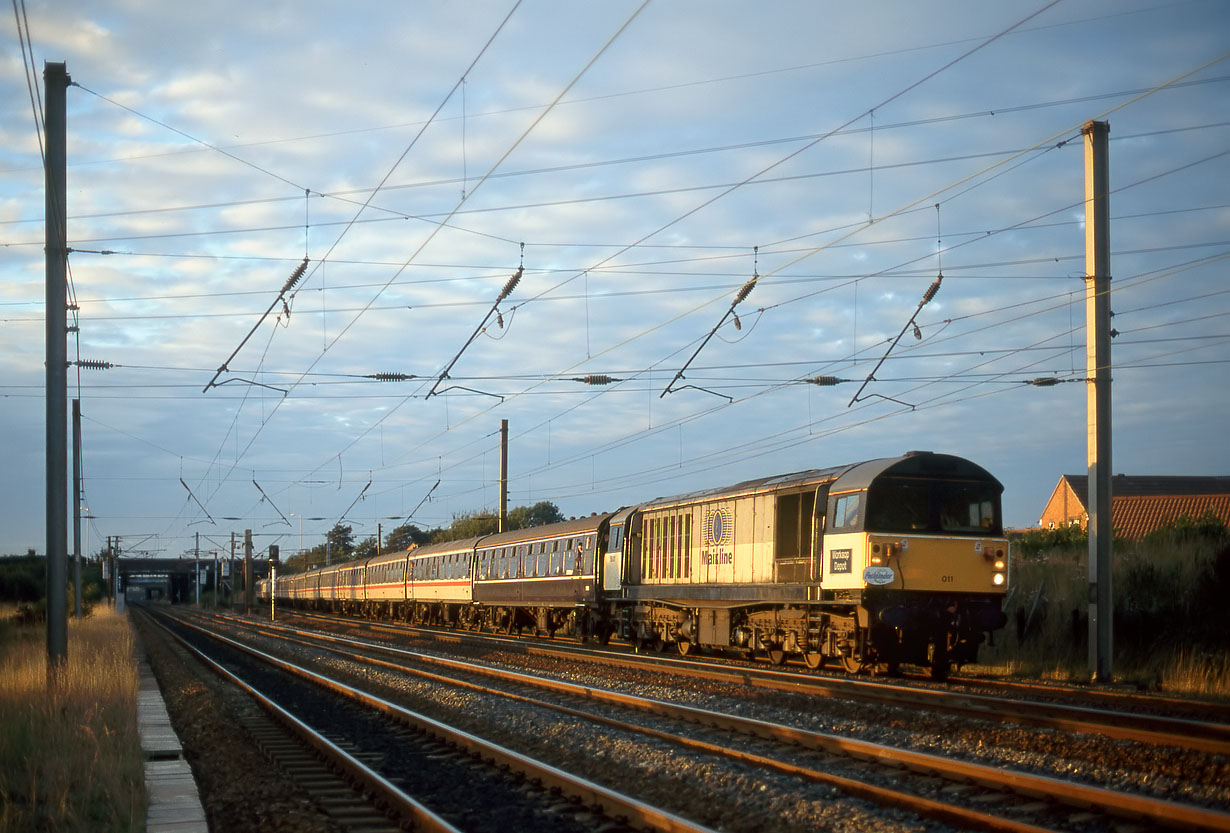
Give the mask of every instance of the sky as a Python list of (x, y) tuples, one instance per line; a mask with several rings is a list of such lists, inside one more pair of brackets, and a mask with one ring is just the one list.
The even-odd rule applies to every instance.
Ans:
[(4, 31), (0, 147), (0, 554), (45, 550), (45, 277), (41, 105), (44, 62), (64, 62), (74, 85), (67, 90), (67, 200), (70, 296), (69, 399), (81, 399), (87, 552), (118, 535), (125, 552), (166, 557), (229, 549), (231, 533), (252, 529), (257, 549), (314, 547), (340, 521), (360, 540), (409, 521), (426, 529), (499, 507), (499, 424), (507, 419), (509, 506), (551, 501), (570, 517), (748, 479), (929, 449), (969, 457), (1003, 482), (1006, 525), (1034, 526), (1061, 474), (1086, 471), (1084, 124), (1109, 123), (1113, 472), (1160, 475), (1230, 474), (1230, 389), (1230, 6), (1220, 0), (1064, 0), (876, 3), (496, 0), (338, 3), (15, 0)]

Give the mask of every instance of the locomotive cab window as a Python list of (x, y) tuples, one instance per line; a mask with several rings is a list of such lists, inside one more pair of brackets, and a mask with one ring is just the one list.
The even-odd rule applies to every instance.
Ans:
[(832, 529), (836, 531), (851, 531), (859, 528), (861, 523), (861, 507), (863, 494), (862, 492), (839, 495), (833, 501), (832, 522)]
[(994, 484), (984, 482), (893, 478), (886, 478), (873, 483), (868, 492), (866, 529), (887, 532), (906, 532), (915, 531), (983, 535), (1000, 535), (1002, 531), (999, 509), (1000, 499), (998, 490)]

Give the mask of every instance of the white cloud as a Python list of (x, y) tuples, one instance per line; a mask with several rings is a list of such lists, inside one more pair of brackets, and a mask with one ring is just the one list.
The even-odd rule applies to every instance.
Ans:
[[(1088, 2), (1062, 5), (881, 107), (883, 102), (1027, 13), (973, 2), (825, 10), (801, 2), (752, 7), (652, 3), (480, 187), (479, 182), (637, 6), (633, 3), (524, 5), (470, 72), (464, 89), (415, 137), (507, 13), (506, 4), (367, 4), (360, 16), (325, 4), (110, 4), (30, 4), (37, 56), (61, 60), (86, 88), (69, 92), (71, 261), (82, 304), (81, 354), (126, 366), (82, 376), (94, 535), (149, 535), (176, 552), (200, 515), (178, 482), (181, 476), (210, 507), (271, 535), (283, 525), (250, 482), (260, 481), (283, 511), (329, 518), (303, 527), (310, 546), (372, 478), (374, 496), (351, 512), (365, 537), (387, 516), (408, 514), (438, 477), (442, 483), (416, 519), (429, 524), (494, 503), (493, 433), (502, 417), (513, 425), (513, 494), (524, 500), (556, 499), (569, 515), (748, 477), (929, 447), (969, 455), (1006, 482), (1009, 522), (1032, 523), (1059, 474), (1081, 467), (1084, 386), (1024, 387), (1023, 378), (1083, 373), (1083, 165), (1078, 126), (1110, 110), (1116, 347), (1117, 469), (1132, 473), (1225, 473), (1220, 385), (1227, 354), (1222, 261), (1230, 215), (1222, 206), (1230, 169), (1223, 127), (1207, 126), (1228, 102), (1224, 81), (1160, 91), (1118, 110), (1126, 90), (1160, 84), (1221, 53), (1226, 11), (1213, 1), (1163, 9)], [(42, 181), (24, 81), (9, 57), (0, 161), (0, 228), (4, 229), (0, 394), (8, 398), (0, 429), (27, 471), (41, 433), (41, 349), (42, 254)], [(916, 412), (877, 396), (849, 406), (856, 385), (783, 384), (819, 372), (861, 381), (908, 320), (942, 263), (944, 287), (918, 317), (923, 341), (908, 333), (866, 391), (920, 406)], [(6, 474), (3, 552), (41, 546), (41, 492)], [(306, 249), (312, 263), (286, 318), (280, 304), (230, 363), (229, 383), (200, 392), (274, 298)], [(695, 360), (678, 392), (659, 396), (755, 269), (766, 277)], [(522, 257), (527, 273), (486, 333), (461, 350)], [(444, 395), (422, 398), (459, 350)], [(798, 137), (823, 135), (850, 121), (849, 128), (798, 154)], [(392, 371), (417, 374), (411, 382), (378, 383), (361, 376)], [(625, 380), (604, 388), (570, 381), (594, 372)], [(718, 189), (769, 168), (762, 181), (723, 193)], [(210, 151), (150, 117), (227, 151)]]

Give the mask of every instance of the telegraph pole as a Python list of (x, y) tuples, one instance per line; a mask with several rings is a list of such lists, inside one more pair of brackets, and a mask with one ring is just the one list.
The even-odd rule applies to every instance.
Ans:
[(1108, 122), (1089, 121), (1082, 130), (1085, 140), (1086, 272), (1086, 307), (1088, 511), (1089, 607), (1089, 671), (1098, 682), (1112, 681), (1113, 636), (1112, 552), (1113, 532), (1111, 477), (1112, 465), (1109, 205)]
[(66, 171), (66, 90), (70, 80), (64, 63), (46, 62), (44, 71), (46, 155), (45, 160), (45, 223), (46, 435), (46, 591), (47, 595), (46, 628), (48, 662), (47, 671), (49, 685), (54, 685), (67, 660), (67, 425), (67, 369), (66, 316), (67, 312)]
[(500, 486), (498, 532), (503, 532), (507, 530), (507, 521), (508, 509), (507, 505), (508, 487), (508, 419), (502, 419), (500, 429)]

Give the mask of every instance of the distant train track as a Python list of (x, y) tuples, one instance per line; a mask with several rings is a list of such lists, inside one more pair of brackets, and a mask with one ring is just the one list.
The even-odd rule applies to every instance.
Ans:
[[(705, 754), (739, 758), (743, 763), (837, 787), (850, 794), (963, 826), (1000, 830), (1065, 829), (1054, 807), (1082, 807), (1082, 817), (1129, 818), (1155, 829), (1230, 830), (1230, 815), (1206, 808), (975, 763), (723, 713), (511, 671), (333, 635), (305, 633), (291, 626), (229, 619), (227, 627), (239, 627), (263, 639), (293, 639), (317, 653), (324, 648), (332, 655), (365, 667), (429, 676), (434, 685), (466, 687), (492, 695), (492, 683), (513, 690), (500, 696), (530, 700), (541, 706), (545, 691), (556, 702), (542, 706), (644, 733)], [(780, 748), (750, 752), (719, 739), (696, 739), (694, 730), (629, 727), (627, 719), (593, 716), (594, 703), (682, 724), (701, 725), (766, 740), (773, 746), (801, 747), (821, 755), (858, 762), (874, 771), (864, 779), (830, 775), (832, 766), (791, 764)], [(744, 670), (725, 672), (725, 682), (808, 695), (826, 691), (828, 696), (848, 696), (861, 686), (843, 686), (841, 695), (830, 689), (811, 690), (802, 675)], [(709, 668), (698, 677), (686, 662), (655, 663), (661, 674), (713, 681)], [(902, 767), (919, 775), (928, 788), (914, 791), (888, 786)], [(927, 704), (903, 706), (921, 711), (949, 709), (944, 697), (926, 697)], [(1135, 738), (1136, 743), (1163, 742), (1157, 735)], [(565, 649), (551, 649), (575, 661), (578, 655)], [(604, 658), (601, 653), (586, 652), (584, 659)], [(624, 656), (623, 660), (642, 661), (646, 658)]]

